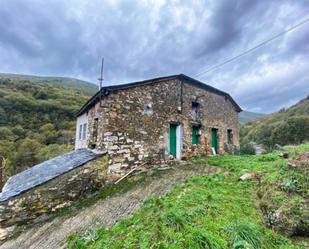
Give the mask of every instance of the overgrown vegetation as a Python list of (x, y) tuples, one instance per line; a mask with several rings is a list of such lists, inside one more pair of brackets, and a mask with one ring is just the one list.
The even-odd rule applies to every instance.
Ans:
[(254, 146), (252, 144), (248, 143), (244, 144), (241, 144), (240, 147), (240, 154), (245, 155), (254, 155), (256, 154), (256, 150)]
[(246, 144), (252, 141), (254, 141), (265, 146), (269, 150), (274, 149), (276, 144), (283, 146), (290, 144), (300, 144), (304, 142), (309, 140), (309, 96), (302, 100), (295, 105), (287, 109), (281, 109), (279, 112), (268, 115), (254, 122), (250, 122), (246, 124), (241, 126), (240, 132), (241, 142), (242, 144)]
[(69, 79), (69, 83), (66, 84), (65, 78), (53, 81), (51, 77), (44, 81), (44, 78), (30, 77), (26, 78), (17, 76), (9, 78), (0, 76), (0, 155), (4, 156), (6, 160), (5, 169), (5, 178), (6, 178), (38, 163), (65, 152), (73, 148), (75, 123), (75, 115), (77, 111), (85, 101), (89, 98), (88, 93), (93, 91), (95, 87), (89, 83), (88, 89), (85, 84), (77, 84), (75, 89), (73, 89), (73, 79)]
[[(224, 168), (226, 173), (203, 177), (197, 176), (180, 185), (165, 197), (158, 197), (146, 201), (142, 209), (137, 212), (132, 218), (119, 222), (109, 229), (104, 228), (88, 231), (82, 234), (74, 233), (69, 234), (67, 240), (68, 248), (177, 248), (266, 248), (304, 248), (303, 246), (293, 244), (286, 236), (267, 227), (267, 217), (262, 208), (266, 206), (275, 210), (279, 208), (286, 210), (284, 214), (293, 217), (293, 222), (304, 218), (302, 211), (306, 207), (301, 204), (308, 194), (308, 179), (296, 170), (288, 168), (286, 160), (281, 158), (276, 154), (254, 156), (222, 156), (206, 158), (200, 157), (192, 159), (193, 163), (202, 167), (208, 164)], [(256, 172), (258, 180), (238, 181), (239, 176), (246, 172)], [(297, 181), (297, 188), (283, 189), (281, 184), (291, 177)], [(309, 150), (309, 144), (292, 149), (287, 148), (295, 159), (301, 151)]]

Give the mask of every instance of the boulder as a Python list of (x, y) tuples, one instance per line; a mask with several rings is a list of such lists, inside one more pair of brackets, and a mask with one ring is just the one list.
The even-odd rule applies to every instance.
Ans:
[(5, 240), (8, 236), (8, 234), (9, 234), (7, 229), (1, 228), (0, 229), (0, 241), (1, 241)]
[(239, 180), (243, 181), (251, 179), (257, 179), (257, 176), (255, 172), (251, 172), (253, 173), (246, 173), (239, 177)]

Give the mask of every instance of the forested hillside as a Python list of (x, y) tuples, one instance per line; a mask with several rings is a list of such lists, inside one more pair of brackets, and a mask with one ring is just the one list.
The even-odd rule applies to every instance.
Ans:
[(282, 109), (278, 112), (268, 115), (253, 122), (250, 122), (242, 126), (240, 130), (241, 140), (242, 144), (252, 141), (265, 145), (267, 148), (271, 149), (277, 144), (281, 145), (294, 144), (299, 144), (309, 139), (309, 96), (301, 101), (287, 109)]
[(0, 73), (0, 79), (8, 79), (22, 81), (27, 81), (36, 84), (40, 83), (41, 84), (49, 84), (54, 86), (63, 88), (63, 87), (88, 95), (92, 95), (97, 91), (98, 87), (95, 85), (88, 82), (73, 78), (61, 77), (52, 77), (38, 76), (26, 75), (12, 74), (8, 74)]
[(5, 177), (12, 175), (49, 158), (67, 151), (73, 148), (75, 128), (75, 115), (77, 111), (81, 106), (97, 89), (95, 85), (77, 80), (75, 86), (74, 79), (58, 78), (47, 78), (46, 82), (43, 77), (37, 77), (31, 78), (31, 76), (16, 76), (7, 78), (3, 74), (0, 78), (0, 155), (4, 156), (6, 160), (5, 167)]

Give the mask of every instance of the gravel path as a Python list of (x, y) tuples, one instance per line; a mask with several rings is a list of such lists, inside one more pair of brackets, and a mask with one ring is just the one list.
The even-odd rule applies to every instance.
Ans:
[(18, 237), (5, 243), (0, 246), (1, 249), (46, 249), (65, 248), (64, 240), (68, 233), (72, 231), (83, 231), (87, 229), (94, 229), (103, 226), (110, 227), (118, 221), (129, 217), (142, 206), (144, 201), (152, 197), (166, 194), (178, 184), (185, 181), (188, 178), (194, 175), (205, 175), (218, 172), (219, 168), (204, 166), (183, 165), (178, 166), (166, 171), (158, 176), (150, 176), (144, 181), (131, 188), (126, 193), (116, 194), (108, 198), (99, 200), (93, 205), (83, 209), (73, 216), (68, 215), (56, 218), (52, 220), (33, 227), (23, 233)]

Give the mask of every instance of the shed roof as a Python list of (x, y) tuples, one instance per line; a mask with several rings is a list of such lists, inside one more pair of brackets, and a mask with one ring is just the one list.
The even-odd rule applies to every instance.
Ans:
[[(241, 112), (242, 110), (241, 108), (229, 94), (225, 92), (197, 80), (183, 74), (177, 74), (179, 75), (174, 75), (162, 77), (155, 78), (142, 81), (140, 81), (124, 84), (108, 86), (102, 88), (103, 94), (103, 96), (107, 93), (111, 91), (120, 90), (151, 84), (173, 79), (178, 79), (187, 82), (187, 83), (195, 86), (218, 95), (224, 96), (231, 101), (236, 110), (236, 111)], [(83, 105), (79, 111), (78, 110), (77, 116), (79, 116), (85, 112), (98, 102), (100, 97), (100, 91), (99, 91)]]
[(14, 196), (18, 195), (46, 182), (73, 169), (83, 165), (88, 162), (96, 158), (96, 154), (90, 150), (86, 149), (80, 149), (73, 151), (69, 152), (61, 156), (56, 157), (39, 164), (19, 173), (9, 178), (4, 187), (3, 191), (0, 195), (0, 201), (4, 201), (9, 199)]

